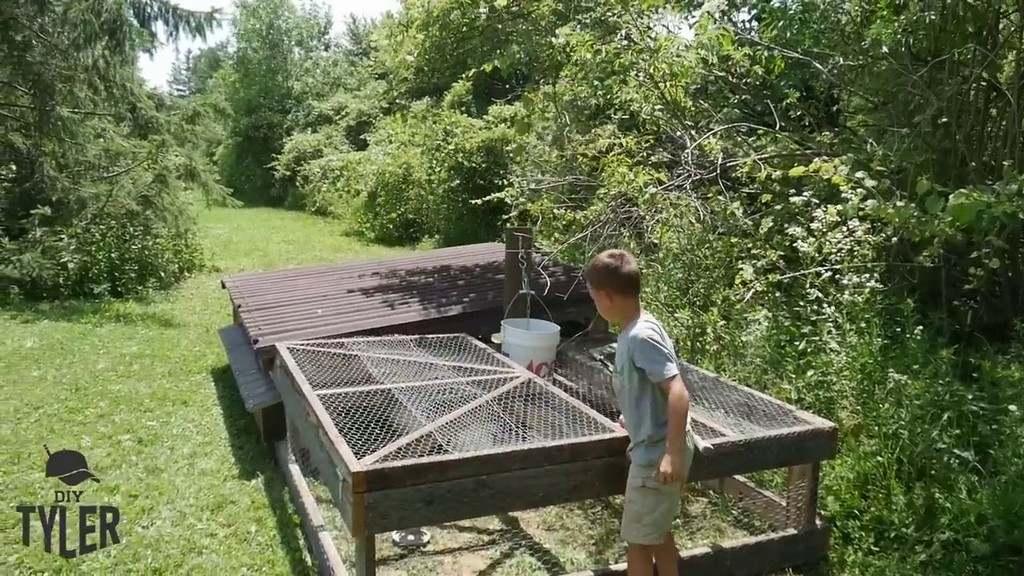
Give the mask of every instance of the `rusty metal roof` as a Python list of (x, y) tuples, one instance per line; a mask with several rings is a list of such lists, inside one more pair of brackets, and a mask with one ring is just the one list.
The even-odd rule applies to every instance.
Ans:
[[(254, 347), (260, 349), (282, 341), (337, 336), (472, 312), (502, 310), (505, 245), (498, 243), (484, 243), (425, 251), (397, 257), (294, 268), (236, 275), (222, 279), (222, 286), (227, 290)], [(577, 269), (548, 261), (542, 273), (535, 270), (531, 277), (531, 286), (549, 307), (567, 301), (576, 303), (589, 298)], [(540, 264), (545, 255), (535, 252), (534, 261)]]

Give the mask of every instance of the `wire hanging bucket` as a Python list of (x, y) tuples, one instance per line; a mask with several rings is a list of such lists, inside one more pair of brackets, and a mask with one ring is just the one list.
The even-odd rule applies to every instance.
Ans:
[[(547, 320), (532, 317), (531, 304), (536, 293), (530, 288), (526, 257), (520, 238), (519, 256), (522, 286), (508, 303), (504, 312), (499, 333), (492, 335), (492, 342), (499, 345), (502, 354), (541, 378), (551, 378), (556, 355), (561, 339), (561, 327), (557, 324), (543, 299), (537, 298), (547, 316)], [(526, 297), (525, 318), (508, 318), (509, 313), (520, 297)]]

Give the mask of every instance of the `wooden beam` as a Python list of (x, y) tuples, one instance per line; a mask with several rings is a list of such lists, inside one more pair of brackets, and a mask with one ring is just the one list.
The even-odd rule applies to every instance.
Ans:
[(451, 384), (468, 384), (471, 382), (478, 382), (482, 380), (507, 379), (515, 375), (510, 372), (509, 373), (495, 374), (486, 376), (462, 377), (457, 378), (387, 384), (364, 386), (356, 386), (316, 390), (315, 392), (318, 396), (327, 394), (338, 393), (361, 392), (371, 391), (390, 390), (401, 388)]
[(284, 475), (314, 559), (319, 567), (319, 574), (339, 576), (346, 576), (347, 572), (331, 536), (332, 535), (322, 517), (318, 506), (286, 441), (278, 441), (274, 446), (276, 459)]
[(434, 366), (438, 365), (451, 366), (482, 370), (487, 370), (498, 373), (512, 373), (513, 371), (506, 368), (476, 364), (447, 361), (437, 359), (424, 356), (419, 358), (392, 354), (367, 352), (352, 350), (342, 350), (316, 347), (316, 346), (293, 344), (287, 344), (288, 348), (308, 350), (332, 353), (343, 355), (366, 357), (413, 362)]
[(447, 454), (394, 463), (373, 464), (364, 467), (367, 483), (374, 490), (400, 488), (542, 467), (551, 465), (605, 458), (623, 458), (628, 446), (628, 436), (622, 432), (611, 432), (602, 435), (572, 440), (559, 440), (535, 443), (521, 447), (502, 447), (465, 454)]
[[(828, 525), (819, 525), (806, 530), (788, 530), (767, 535), (733, 540), (725, 543), (691, 549), (681, 553), (678, 561), (679, 573), (688, 576), (755, 576), (782, 571), (787, 569), (819, 562), (827, 558), (829, 537)], [(565, 576), (627, 576), (625, 563), (602, 568), (572, 573)]]
[[(510, 227), (505, 230), (505, 252), (504, 279), (503, 316), (509, 318), (522, 318), (526, 316), (526, 299), (529, 295), (519, 293), (523, 286), (524, 277), (520, 257), (526, 258), (526, 279), (528, 280), (533, 267), (532, 253), (533, 243), (533, 229), (526, 227)], [(526, 252), (521, 255), (520, 250)]]
[(793, 528), (801, 528), (814, 525), (817, 519), (817, 504), (820, 463), (812, 463), (798, 466), (794, 466), (789, 469), (786, 501), (787, 525)]
[(355, 568), (356, 576), (376, 576), (376, 562), (375, 535), (371, 533), (355, 538)]
[(329, 455), (326, 442), (318, 424), (312, 416), (296, 407), (299, 403), (297, 392), (285, 386), (282, 397), (289, 413), (288, 432), (292, 437), (292, 442), (308, 451), (313, 465), (317, 470), (320, 482), (327, 487), (335, 506), (339, 511), (350, 533), (357, 534), (364, 530), (364, 514), (361, 495), (353, 492), (352, 484), (338, 464), (335, 458)]
[(719, 452), (718, 446), (710, 456), (699, 451), (695, 453), (690, 475), (690, 481), (709, 480), (823, 461), (832, 458), (835, 454), (835, 446), (834, 439), (829, 431), (820, 429), (810, 429), (807, 434), (785, 436), (773, 438), (764, 438), (750, 437), (735, 443), (727, 450)]
[(507, 512), (512, 512), (623, 494), (628, 468), (628, 461), (622, 457), (591, 460), (455, 480), (365, 493), (368, 531), (374, 533), (432, 525)]
[(260, 432), (261, 439), (266, 445), (271, 446), (277, 442), (286, 438), (286, 420), (284, 406), (282, 402), (277, 402), (257, 410), (254, 415)]
[(488, 402), (525, 381), (527, 377), (520, 377), (484, 395), (439, 419), (432, 422), (414, 432), (388, 444), (362, 460), (364, 465), (372, 464), (387, 454), (403, 446), (407, 445), (424, 436), (433, 432), (443, 425)]

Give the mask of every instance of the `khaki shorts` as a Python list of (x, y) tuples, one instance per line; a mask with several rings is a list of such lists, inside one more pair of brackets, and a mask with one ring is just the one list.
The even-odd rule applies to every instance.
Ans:
[[(620, 535), (628, 544), (655, 545), (664, 542), (680, 509), (682, 489), (682, 481), (664, 485), (656, 476), (657, 466), (646, 466), (631, 462), (626, 486)], [(684, 472), (688, 474), (693, 456), (693, 447), (688, 443), (684, 460)]]

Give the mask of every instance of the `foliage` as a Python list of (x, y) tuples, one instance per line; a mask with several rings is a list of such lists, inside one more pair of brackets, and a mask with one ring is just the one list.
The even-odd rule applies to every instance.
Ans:
[(834, 564), (842, 574), (1016, 574), (1024, 560), (1021, 514), (1024, 489), (1020, 319), (1024, 313), (1022, 109), (1024, 14), (1008, 3), (817, 2), (613, 0), (412, 0), (375, 23), (350, 20), (341, 39), (328, 38), (321, 14), (303, 15), (279, 0), (240, 3), (236, 51), (218, 77), (224, 80), (226, 143), (218, 162), (226, 183), (235, 190), (347, 221), (373, 241), (405, 245), (435, 238), (442, 246), (495, 239), (503, 222), (535, 226), (542, 244), (579, 265), (601, 248), (620, 245), (637, 253), (645, 267), (645, 304), (665, 319), (684, 357), (830, 418), (841, 426), (841, 456), (825, 468), (822, 504), (835, 533)]
[(240, 0), (236, 2), (233, 26), (236, 40), (229, 71), (225, 76), (227, 104), (231, 113), (226, 129), (226, 139), (219, 152), (218, 163), (222, 180), (238, 199), (275, 204), (283, 203), (289, 193), (288, 182), (277, 180), (271, 167), (292, 127), (290, 119), (298, 106), (295, 85), (303, 69), (302, 62), (323, 50), (331, 20), (315, 6), (301, 12), (290, 0)]
[[(192, 186), (211, 200), (224, 194), (206, 175), (202, 165), (175, 141), (174, 127), (161, 112), (161, 98), (146, 91), (136, 70), (138, 51), (151, 49), (159, 26), (173, 39), (185, 33), (202, 35), (213, 24), (212, 15), (184, 11), (163, 0), (126, 0), (106, 3), (83, 0), (42, 3), (19, 1), (5, 4), (0, 22), (0, 277), (7, 288), (32, 298), (95, 295), (130, 295), (153, 286), (168, 286), (196, 270), (201, 261), (196, 255), (189, 220), (183, 215), (187, 202), (185, 186)], [(116, 254), (106, 250), (117, 243)]]

